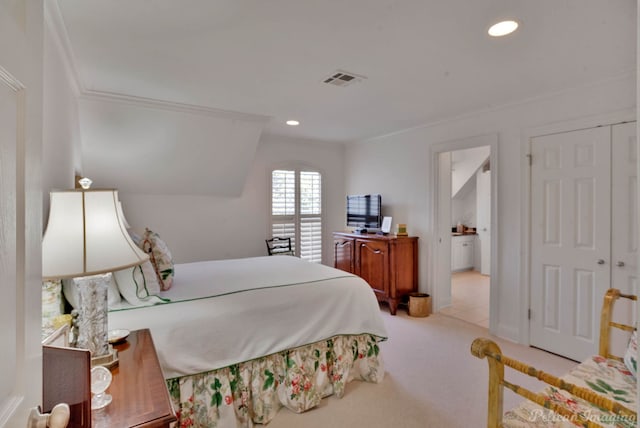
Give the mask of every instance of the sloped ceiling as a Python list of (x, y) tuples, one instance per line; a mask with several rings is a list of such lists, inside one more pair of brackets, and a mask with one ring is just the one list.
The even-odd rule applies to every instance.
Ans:
[(245, 115), (216, 113), (200, 111), (165, 109), (155, 105), (115, 100), (111, 98), (84, 97), (80, 99), (80, 116), (83, 170), (94, 182), (97, 187), (114, 187), (123, 192), (151, 194), (191, 194), (225, 196), (239, 196), (242, 192), (246, 177), (251, 166), (265, 120)]
[[(636, 0), (354, 0), (346, 1), (252, 0), (55, 0), (70, 46), (78, 79), (85, 92), (116, 93), (266, 116), (271, 118), (265, 129), (266, 133), (322, 140), (349, 141), (386, 134), (409, 128), (590, 84), (629, 76), (636, 71)], [(322, 84), (322, 79), (338, 68), (368, 77), (362, 83), (343, 88)], [(520, 19), (522, 27), (511, 36), (495, 40), (485, 33), (489, 25), (505, 17)], [(285, 119), (300, 119), (301, 125), (295, 128), (284, 126)]]
[(488, 159), (490, 155), (490, 146), (482, 146), (469, 149), (453, 151), (451, 158), (451, 166), (452, 196), (455, 198), (458, 194), (473, 177), (475, 181), (475, 175), (478, 170)]

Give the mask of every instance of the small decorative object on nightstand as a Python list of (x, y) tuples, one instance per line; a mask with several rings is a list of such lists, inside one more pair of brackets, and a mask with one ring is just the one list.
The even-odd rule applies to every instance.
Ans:
[(94, 395), (91, 401), (91, 410), (97, 410), (102, 409), (107, 406), (112, 402), (112, 396), (106, 393), (107, 388), (110, 386), (112, 379), (112, 375), (109, 369), (102, 366), (96, 366), (91, 369), (91, 391)]

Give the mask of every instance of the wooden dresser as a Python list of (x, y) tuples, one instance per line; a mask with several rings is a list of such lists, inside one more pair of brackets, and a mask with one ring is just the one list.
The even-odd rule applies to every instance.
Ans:
[(171, 427), (177, 421), (171, 405), (167, 388), (157, 356), (151, 335), (148, 329), (132, 331), (124, 343), (113, 346), (118, 350), (119, 364), (116, 368), (112, 369), (113, 381), (107, 392), (112, 395), (113, 401), (104, 410), (92, 412), (93, 428), (104, 427)]
[(334, 232), (334, 267), (358, 275), (367, 281), (375, 293), (378, 300), (389, 304), (391, 314), (395, 315), (399, 303), (405, 300), (409, 293), (417, 291), (418, 283), (418, 237), (397, 237), (393, 235), (361, 234), (345, 232)]

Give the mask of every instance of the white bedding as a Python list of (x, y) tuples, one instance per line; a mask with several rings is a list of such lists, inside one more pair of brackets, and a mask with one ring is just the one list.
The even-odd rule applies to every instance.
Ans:
[(161, 293), (161, 297), (170, 299), (171, 303), (137, 308), (125, 306), (109, 313), (109, 328), (135, 329), (150, 328), (166, 379), (209, 371), (292, 348), (320, 341), (338, 335), (370, 334), (385, 338), (387, 333), (381, 318), (377, 301), (369, 285), (357, 276), (325, 266), (312, 263), (291, 256), (274, 256), (242, 259), (201, 262), (176, 265), (174, 283), (172, 289)]

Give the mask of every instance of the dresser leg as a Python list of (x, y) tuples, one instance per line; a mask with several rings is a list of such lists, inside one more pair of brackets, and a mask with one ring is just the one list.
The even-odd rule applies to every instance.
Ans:
[(396, 315), (398, 304), (398, 300), (396, 299), (389, 299), (388, 301), (391, 315)]

